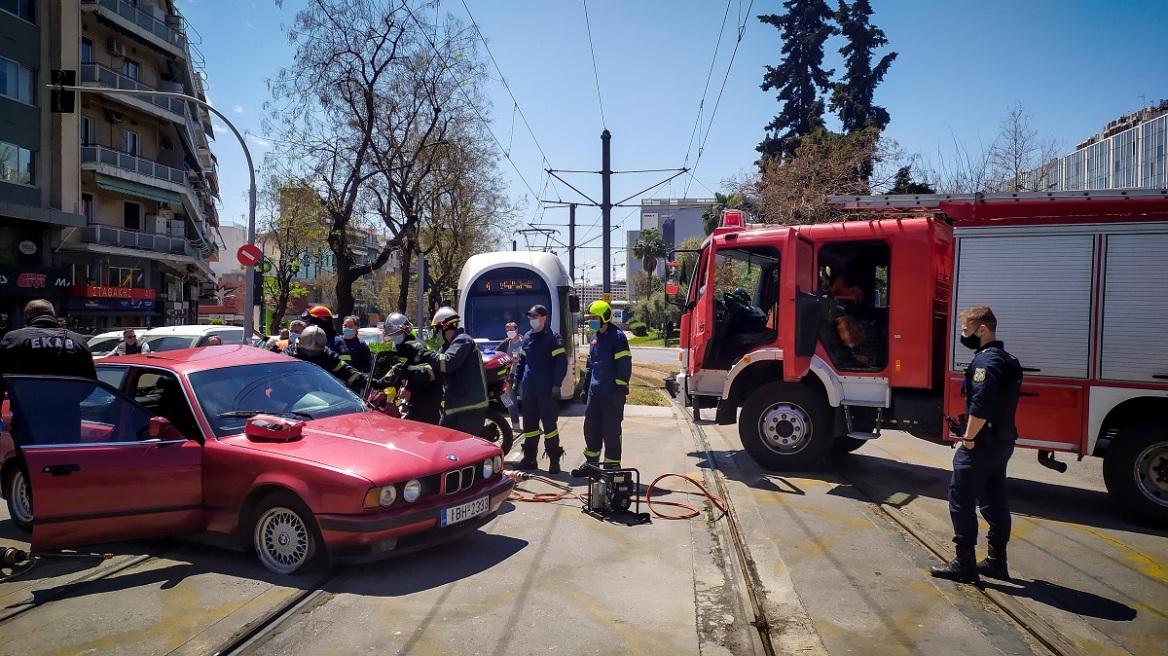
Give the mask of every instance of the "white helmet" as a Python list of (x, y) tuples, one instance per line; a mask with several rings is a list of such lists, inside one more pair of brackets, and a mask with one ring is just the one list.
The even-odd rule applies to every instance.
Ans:
[(440, 307), (433, 316), (431, 323), (432, 327), (440, 331), (455, 329), (460, 328), (460, 317), (457, 312), (451, 307)]
[(314, 325), (310, 325), (305, 328), (301, 334), (297, 343), (297, 348), (308, 356), (315, 356), (323, 353), (328, 341), (327, 334), (321, 327)]
[(406, 331), (405, 326), (409, 326), (409, 319), (404, 315), (400, 313), (391, 313), (384, 322), (383, 332), (386, 337), (393, 337)]

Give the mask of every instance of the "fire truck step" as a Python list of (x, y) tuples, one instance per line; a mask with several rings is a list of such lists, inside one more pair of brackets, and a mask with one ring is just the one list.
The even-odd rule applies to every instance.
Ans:
[(869, 440), (878, 438), (880, 434), (876, 432), (849, 431), (846, 435), (851, 438), (858, 439)]

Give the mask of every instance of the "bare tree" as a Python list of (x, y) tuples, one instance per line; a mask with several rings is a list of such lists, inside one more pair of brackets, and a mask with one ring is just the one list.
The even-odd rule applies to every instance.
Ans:
[[(286, 176), (314, 192), (326, 218), (328, 248), (336, 258), (336, 301), (339, 314), (350, 314), (354, 305), (353, 286), (356, 279), (384, 266), (394, 252), (400, 253), (402, 267), (408, 269), (416, 244), (421, 208), (425, 206), (426, 179), (436, 170), (435, 148), (444, 142), (448, 126), (458, 118), (482, 112), (473, 105), (482, 100), (474, 93), (481, 79), (472, 34), (454, 19), (442, 25), (424, 24), (418, 16), (431, 16), (436, 3), (417, 0), (311, 0), (287, 31), (296, 52), (293, 63), (271, 80), (268, 129), (279, 136), (271, 165), (283, 167)], [(350, 226), (385, 224), (390, 238), (372, 261), (361, 261), (349, 246)], [(403, 306), (407, 289), (398, 291)]]
[(1037, 188), (1049, 177), (1040, 170), (1059, 156), (1060, 144), (1055, 138), (1042, 137), (1032, 123), (1032, 118), (1019, 101), (1008, 107), (1006, 117), (1001, 121), (999, 134), (989, 149), (988, 158), (990, 169), (990, 186), (986, 191), (1045, 191), (1045, 188)]

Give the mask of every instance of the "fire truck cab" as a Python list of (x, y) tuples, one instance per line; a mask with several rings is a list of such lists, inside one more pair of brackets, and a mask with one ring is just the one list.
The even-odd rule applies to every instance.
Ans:
[(934, 441), (955, 440), (944, 420), (963, 414), (961, 387), (972, 352), (959, 344), (959, 310), (978, 305), (990, 305), (998, 319), (998, 336), (1027, 369), (1018, 415), (1019, 446), (1037, 449), (1043, 465), (1065, 471), (1053, 452), (1103, 456), (1108, 491), (1137, 516), (1159, 523), (1168, 521), (1168, 349), (1163, 342), (1168, 322), (1168, 190), (905, 196), (831, 197), (827, 201), (844, 213), (841, 222), (798, 226), (748, 225), (741, 211), (729, 211), (695, 256), (682, 304), (680, 369), (675, 388), (698, 419), (702, 408), (715, 408), (718, 423), (737, 423), (744, 448), (761, 466), (778, 471), (814, 467), (830, 452), (853, 451), (888, 427)]

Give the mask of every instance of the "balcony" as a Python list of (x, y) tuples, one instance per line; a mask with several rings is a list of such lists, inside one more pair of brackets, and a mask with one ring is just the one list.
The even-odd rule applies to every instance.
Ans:
[[(81, 64), (81, 77), (82, 83), (93, 83), (105, 88), (141, 91), (156, 91), (152, 87), (126, 76), (120, 72), (98, 63), (87, 62)], [(175, 115), (166, 117), (170, 120), (184, 123), (193, 134), (192, 120), (186, 102), (178, 98), (159, 96), (118, 96), (118, 101), (125, 102), (134, 100), (147, 102)], [(181, 86), (178, 91), (182, 91)]]
[[(118, 170), (131, 172), (172, 183), (186, 189), (186, 175), (184, 171), (110, 148), (97, 145), (82, 145), (81, 150), (81, 158), (82, 164), (91, 163), (108, 166)], [(167, 202), (173, 202), (167, 198)]]
[(171, 54), (187, 57), (187, 39), (181, 30), (182, 18), (177, 15), (165, 15), (161, 17), (148, 13), (124, 0), (81, 0), (82, 9), (96, 12), (127, 32)]
[(165, 253), (195, 257), (195, 253), (185, 239), (121, 229), (101, 225), (82, 228), (82, 240), (88, 243), (128, 248), (158, 253)]

